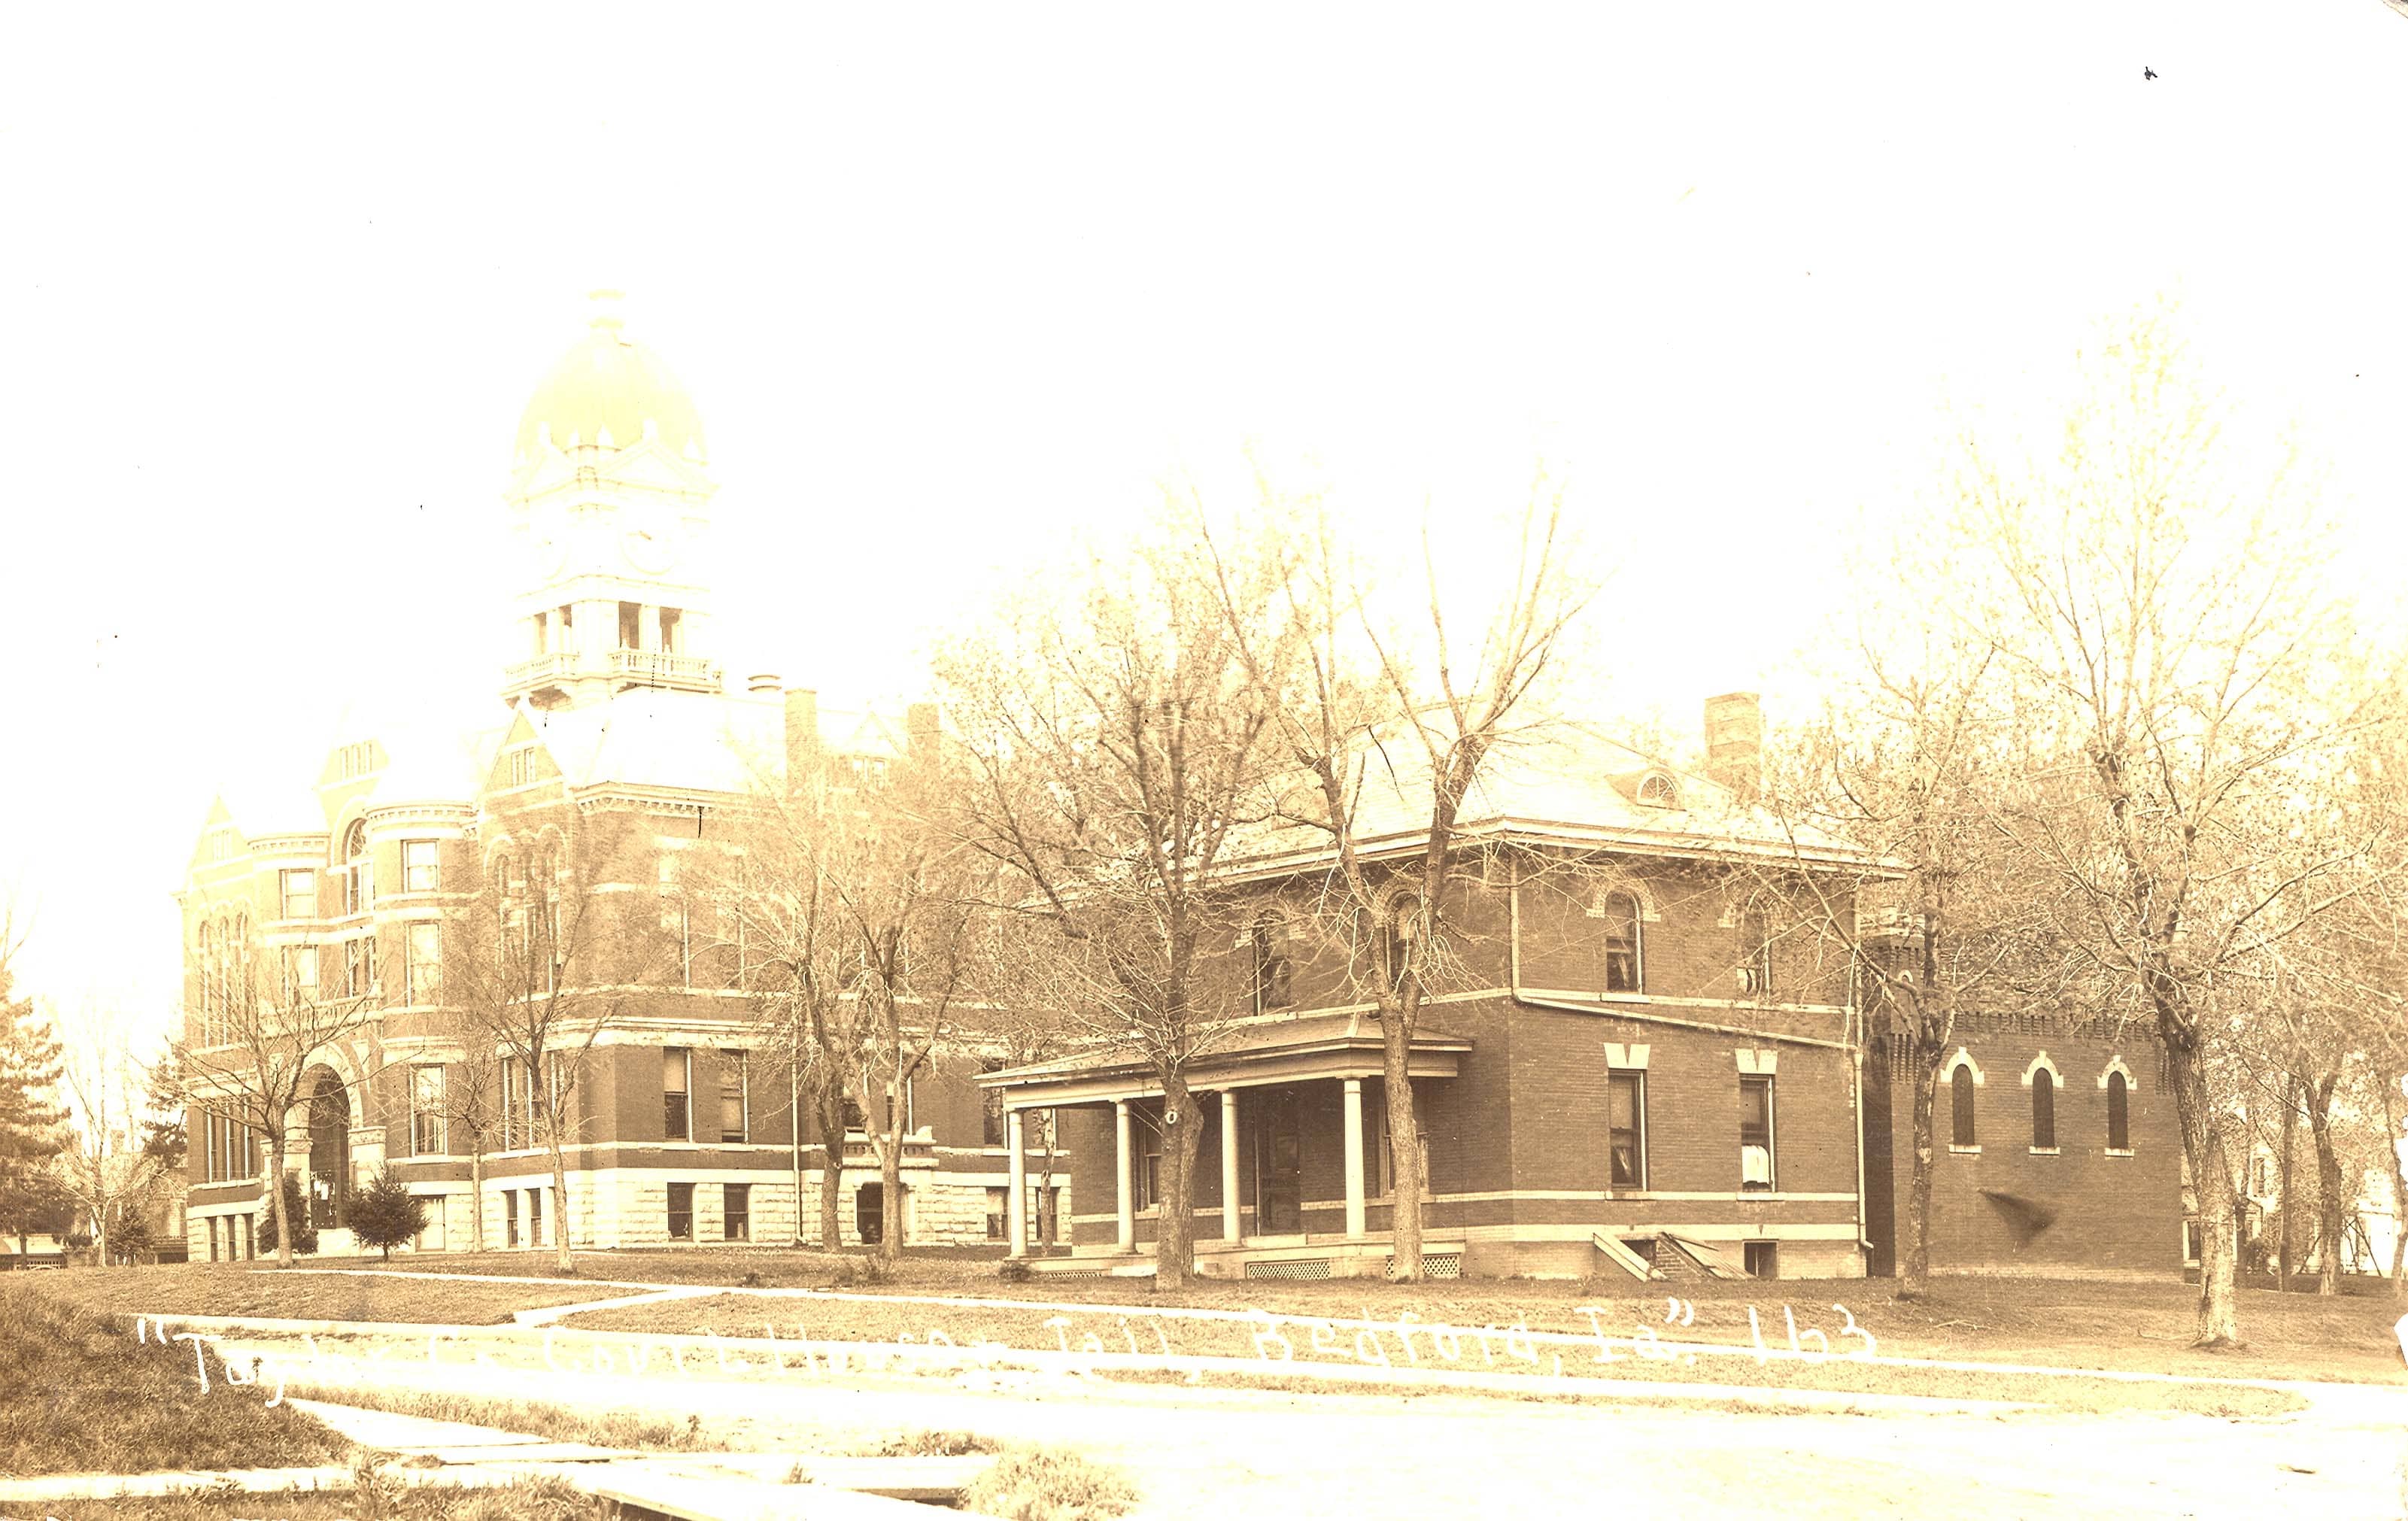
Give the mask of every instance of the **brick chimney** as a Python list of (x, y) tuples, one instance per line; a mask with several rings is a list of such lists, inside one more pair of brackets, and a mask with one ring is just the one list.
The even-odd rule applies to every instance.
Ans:
[(1731, 790), (1742, 805), (1754, 805), (1760, 796), (1763, 727), (1758, 693), (1732, 693), (1707, 698), (1704, 705), (1704, 735), (1707, 752), (1706, 769), (1709, 778)]
[(784, 691), (784, 732), (787, 773), (790, 785), (797, 784), (815, 761), (821, 744), (816, 690), (796, 688)]
[(939, 710), (937, 704), (929, 702), (911, 703), (907, 710), (907, 736), (908, 753), (913, 759), (928, 759), (935, 757), (939, 736)]

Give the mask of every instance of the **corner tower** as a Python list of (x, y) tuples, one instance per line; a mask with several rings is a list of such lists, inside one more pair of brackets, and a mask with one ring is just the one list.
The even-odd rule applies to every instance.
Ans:
[(589, 330), (538, 388), (521, 418), (506, 499), (520, 566), (503, 696), (546, 709), (583, 706), (635, 686), (716, 693), (722, 689), (721, 670), (710, 655), (710, 597), (696, 569), (714, 492), (699, 415), (683, 389), (655, 354), (623, 336), (617, 291), (595, 291)]

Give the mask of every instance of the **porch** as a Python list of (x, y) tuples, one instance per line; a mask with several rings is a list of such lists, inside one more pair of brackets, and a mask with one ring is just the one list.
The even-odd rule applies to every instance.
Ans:
[[(1029, 1110), (1110, 1112), (1111, 1239), (1079, 1241), (1075, 1225), (1098, 1227), (1105, 1216), (1075, 1217), (1072, 1256), (1029, 1259), (1032, 1271), (1086, 1276), (1150, 1273), (1152, 1227), (1159, 1218), (1161, 1153), (1179, 1124), (1199, 1125), (1193, 1190), (1196, 1270), (1206, 1277), (1306, 1279), (1385, 1276), (1391, 1265), (1391, 1234), (1385, 1219), (1390, 1171), (1382, 1035), (1376, 1021), (1364, 1014), (1324, 1014), (1238, 1027), (1190, 1067), (1188, 1083), (1197, 1115), (1169, 1112), (1150, 1068), (1128, 1052), (1112, 1050), (983, 1075), (981, 1083), (1001, 1092), (1008, 1134), (1007, 1241), (1012, 1258), (1029, 1257), (1024, 1116)], [(1426, 1026), (1414, 1034), (1407, 1067), (1417, 1086), (1455, 1078), (1471, 1040)], [(1465, 1239), (1462, 1231), (1431, 1230), (1426, 1219), (1423, 1252), (1432, 1277), (1460, 1274)], [(1104, 1171), (1073, 1164), (1082, 1178)]]

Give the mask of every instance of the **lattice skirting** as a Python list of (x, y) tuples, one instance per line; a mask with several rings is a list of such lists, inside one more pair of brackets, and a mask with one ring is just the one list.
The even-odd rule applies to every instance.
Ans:
[(1326, 1259), (1249, 1261), (1244, 1266), (1244, 1276), (1248, 1279), (1288, 1280), (1326, 1280), (1331, 1277), (1331, 1263)]
[[(1424, 1253), (1423, 1265), (1425, 1277), (1430, 1279), (1460, 1279), (1462, 1275), (1463, 1258), (1460, 1253)], [(1391, 1278), (1395, 1277), (1396, 1260), (1392, 1256), (1385, 1259), (1384, 1273)]]

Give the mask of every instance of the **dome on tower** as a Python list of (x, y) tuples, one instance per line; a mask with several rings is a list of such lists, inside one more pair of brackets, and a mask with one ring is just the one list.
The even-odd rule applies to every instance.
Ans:
[(535, 392), (521, 418), (513, 455), (524, 460), (548, 434), (552, 444), (564, 450), (576, 443), (626, 447), (652, 434), (674, 452), (703, 459), (708, 454), (698, 412), (681, 384), (655, 353), (622, 335), (615, 291), (591, 292), (595, 310), (588, 335), (566, 352)]

